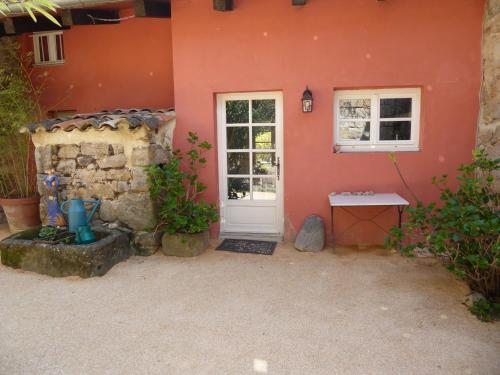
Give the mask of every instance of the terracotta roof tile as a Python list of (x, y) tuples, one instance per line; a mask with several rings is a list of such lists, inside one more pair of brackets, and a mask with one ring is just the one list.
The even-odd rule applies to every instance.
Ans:
[(93, 113), (84, 113), (71, 116), (54, 119), (49, 119), (27, 125), (21, 130), (26, 131), (34, 132), (41, 128), (46, 131), (55, 131), (60, 129), (68, 132), (76, 129), (83, 131), (91, 127), (99, 130), (106, 128), (117, 129), (119, 124), (123, 124), (128, 125), (131, 129), (139, 127), (143, 125), (151, 129), (156, 129), (159, 125), (175, 118), (175, 114), (174, 110), (162, 109), (157, 110), (147, 109), (117, 109), (109, 111), (107, 110), (101, 112)]

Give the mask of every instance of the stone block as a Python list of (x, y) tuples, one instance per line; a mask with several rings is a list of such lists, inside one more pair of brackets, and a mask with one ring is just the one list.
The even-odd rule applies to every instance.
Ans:
[(61, 145), (58, 152), (58, 157), (64, 159), (73, 159), (77, 157), (79, 153), (80, 149), (78, 145)]
[(127, 169), (110, 169), (106, 171), (106, 178), (110, 180), (119, 181), (128, 181), (132, 178), (131, 172)]
[(144, 230), (153, 226), (156, 222), (156, 218), (153, 204), (148, 193), (129, 193), (121, 194), (117, 201), (117, 210), (116, 208), (117, 219), (122, 223), (135, 230)]
[(78, 157), (76, 159), (78, 167), (85, 168), (92, 164), (95, 160), (93, 157), (86, 155)]
[(164, 163), (168, 160), (169, 156), (169, 152), (165, 148), (160, 145), (156, 144), (152, 144), (150, 145), (141, 147), (137, 147), (133, 149), (131, 158), (133, 166), (145, 166), (155, 164), (160, 164)]
[(111, 184), (109, 183), (95, 183), (90, 187), (90, 191), (92, 196), (98, 199), (113, 199), (115, 194)]
[(148, 179), (146, 171), (141, 167), (133, 167), (132, 170), (132, 176), (131, 185), (130, 187), (133, 192), (145, 192), (149, 191)]
[(102, 220), (108, 222), (113, 222), (117, 220), (116, 209), (117, 204), (116, 201), (107, 200), (103, 200), (101, 203), (99, 210), (99, 215), (101, 219)]
[(112, 188), (115, 192), (122, 193), (126, 192), (130, 190), (130, 186), (129, 186), (128, 182), (124, 181), (111, 181), (110, 183), (112, 187)]
[(145, 146), (143, 147), (135, 147), (132, 151), (131, 161), (133, 166), (146, 166), (151, 164), (152, 155), (152, 151), (150, 147), (151, 146)]
[(158, 251), (161, 247), (161, 241), (163, 233), (159, 231), (155, 232), (150, 232), (141, 231), (133, 233), (133, 234), (131, 243), (136, 255), (143, 256), (148, 256), (152, 255)]
[(127, 162), (127, 157), (123, 154), (117, 154), (119, 155), (114, 155), (106, 157), (102, 159), (97, 160), (97, 162), (100, 168), (104, 169), (113, 168), (120, 168), (125, 166)]
[(114, 155), (121, 154), (125, 153), (124, 152), (124, 149), (123, 144), (112, 144), (112, 150)]
[(48, 169), (52, 168), (54, 164), (52, 158), (54, 152), (55, 155), (55, 147), (51, 145), (44, 145), (36, 147), (35, 152), (35, 159), (38, 173), (45, 173)]
[(151, 147), (153, 155), (151, 164), (163, 164), (167, 162), (170, 156), (170, 154), (164, 147), (154, 144), (156, 145), (151, 145)]
[(187, 234), (181, 233), (171, 234), (165, 233), (162, 237), (162, 251), (165, 255), (181, 257), (192, 257), (197, 256), (204, 252), (208, 248), (209, 242), (209, 232), (205, 230), (205, 232), (193, 234)]
[(82, 155), (91, 156), (95, 158), (102, 158), (109, 155), (110, 153), (110, 148), (108, 144), (106, 143), (90, 143), (84, 142), (82, 143), (81, 144), (81, 153)]
[(64, 175), (72, 175), (75, 173), (76, 167), (76, 161), (71, 159), (63, 159), (62, 161), (61, 159), (57, 165), (56, 170)]
[(322, 218), (317, 215), (309, 215), (305, 220), (300, 230), (295, 242), (295, 248), (301, 251), (319, 252), (324, 248), (325, 234), (324, 223)]

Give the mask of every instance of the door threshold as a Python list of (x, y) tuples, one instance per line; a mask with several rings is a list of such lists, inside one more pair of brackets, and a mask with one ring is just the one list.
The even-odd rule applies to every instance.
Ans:
[(222, 232), (218, 235), (220, 240), (229, 239), (238, 239), (253, 240), (268, 241), (279, 242), (283, 242), (283, 235), (279, 234), (259, 233), (255, 233), (233, 232)]

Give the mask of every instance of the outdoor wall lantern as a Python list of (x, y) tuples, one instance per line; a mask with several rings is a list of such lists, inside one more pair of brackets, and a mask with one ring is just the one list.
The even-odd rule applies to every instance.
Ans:
[(313, 98), (312, 93), (309, 89), (307, 85), (306, 88), (307, 89), (303, 92), (302, 101), (302, 110), (304, 113), (311, 112), (312, 112), (313, 108)]

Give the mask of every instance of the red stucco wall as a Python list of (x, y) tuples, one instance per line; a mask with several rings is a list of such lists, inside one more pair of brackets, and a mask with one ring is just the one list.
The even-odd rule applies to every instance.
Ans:
[[(61, 65), (40, 67), (35, 74), (47, 74), (45, 80), (47, 85), (42, 98), (42, 104), (48, 110), (75, 110), (79, 112), (90, 112), (116, 108), (165, 108), (174, 106), (171, 34), (171, 19), (138, 18), (124, 21), (119, 24), (107, 25), (75, 26), (64, 32), (65, 63)], [(32, 50), (32, 38), (27, 34), (20, 37), (25, 49)]]
[[(459, 163), (469, 160), (474, 144), (479, 103), (481, 26), (483, 9), (483, 0), (348, 0), (311, 0), (305, 7), (291, 7), (291, 0), (237, 0), (235, 11), (223, 13), (212, 10), (212, 0), (173, 0), (173, 27), (172, 31), (176, 111), (178, 116), (175, 142), (180, 146), (188, 130), (194, 130), (212, 143), (216, 144), (215, 93), (280, 90), (284, 95), (285, 214), (289, 238), (299, 228), (304, 218), (311, 213), (321, 214), (328, 222), (327, 194), (332, 191), (356, 191), (397, 192), (410, 199), (409, 195), (400, 182), (386, 153), (332, 153), (333, 92), (335, 88), (422, 86), (421, 135), (421, 152), (397, 153), (403, 172), (419, 198), (426, 200), (437, 198), (437, 191), (430, 184), (431, 176), (443, 173), (453, 174)], [(382, 241), (384, 234), (371, 225), (360, 225), (352, 229), (339, 240), (345, 243), (374, 243)], [(212, 201), (218, 201), (217, 154), (213, 150), (203, 177), (210, 187), (205, 196)], [(314, 112), (306, 115), (301, 112), (300, 97), (307, 83), (312, 90), (315, 100)], [(340, 212), (336, 218), (339, 232), (351, 224), (354, 218)], [(382, 215), (380, 223), (387, 227), (394, 223), (396, 215), (393, 210)], [(368, 216), (374, 211), (360, 210), (359, 215)]]

